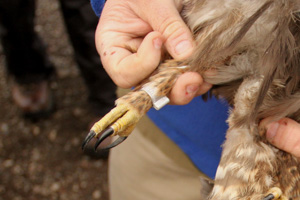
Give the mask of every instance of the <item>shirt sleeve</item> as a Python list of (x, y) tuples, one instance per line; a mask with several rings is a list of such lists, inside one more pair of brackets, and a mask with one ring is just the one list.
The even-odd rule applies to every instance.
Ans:
[(91, 0), (91, 5), (95, 13), (98, 17), (100, 17), (103, 7), (105, 3), (105, 0)]

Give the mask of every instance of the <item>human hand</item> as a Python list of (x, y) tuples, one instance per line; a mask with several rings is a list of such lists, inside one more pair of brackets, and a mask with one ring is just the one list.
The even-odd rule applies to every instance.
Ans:
[[(182, 6), (180, 0), (153, 0), (149, 1), (139, 0), (108, 0), (103, 10), (96, 32), (96, 45), (104, 67), (116, 84), (121, 87), (128, 88), (134, 86), (151, 74), (160, 62), (161, 56), (164, 51), (163, 45), (171, 56), (176, 59), (185, 59), (191, 55), (195, 46), (191, 32), (185, 24), (179, 14)], [(192, 100), (195, 96), (205, 93), (210, 89), (211, 85), (204, 82), (201, 76), (198, 73), (188, 72), (179, 77), (172, 90), (169, 97), (173, 104), (185, 104)]]
[(290, 153), (299, 158), (300, 158), (300, 124), (293, 120), (288, 118), (284, 118), (276, 122), (268, 123), (267, 124), (268, 119), (266, 119), (262, 120), (261, 124), (266, 124), (267, 131), (266, 133), (266, 137), (269, 142), (278, 148), (285, 151)]

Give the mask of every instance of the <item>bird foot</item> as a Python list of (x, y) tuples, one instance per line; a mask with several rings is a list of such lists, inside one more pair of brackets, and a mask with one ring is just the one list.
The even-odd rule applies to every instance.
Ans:
[(277, 187), (274, 187), (270, 189), (267, 194), (263, 199), (264, 200), (289, 200), (284, 196), (282, 194), (282, 193), (281, 189)]
[(109, 149), (119, 144), (124, 141), (134, 128), (136, 123), (140, 120), (140, 116), (135, 109), (125, 105), (119, 105), (113, 109), (101, 119), (93, 125), (89, 133), (86, 137), (82, 145), (83, 150), (87, 144), (94, 138), (98, 138), (94, 148), (96, 150), (100, 143), (110, 136), (114, 136), (119, 135), (120, 137), (107, 147), (103, 149)]
[(82, 145), (83, 150), (87, 144), (94, 138), (98, 138), (94, 148), (96, 150), (100, 143), (110, 136), (118, 136), (120, 137), (107, 147), (103, 149), (109, 149), (116, 146), (125, 140), (127, 137), (133, 130), (140, 119), (152, 106), (151, 99), (148, 94), (143, 91), (134, 91), (117, 100), (117, 106), (113, 109), (101, 119), (93, 125), (89, 133), (86, 137)]

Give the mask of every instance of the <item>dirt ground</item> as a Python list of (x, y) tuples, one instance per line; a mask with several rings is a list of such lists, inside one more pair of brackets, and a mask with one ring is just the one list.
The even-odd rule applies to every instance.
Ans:
[(68, 200), (99, 199), (104, 200), (108, 199), (107, 172), (107, 161), (91, 159), (83, 154), (81, 150), (81, 144), (88, 130), (88, 125), (91, 121), (93, 116), (89, 115), (87, 108), (86, 95), (84, 95), (86, 90), (85, 86), (78, 72), (77, 67), (73, 58), (73, 51), (69, 43), (62, 21), (57, 0), (39, 0), (37, 6), (36, 29), (47, 44), (47, 49), (51, 59), (57, 67), (58, 76), (52, 85), (56, 101), (56, 111), (51, 117), (34, 122), (29, 121), (22, 118), (21, 114), (13, 104), (10, 94), (10, 84), (5, 74), (4, 63), (5, 62), (3, 52), (0, 47), (0, 168), (0, 200), (36, 200), (51, 199)]

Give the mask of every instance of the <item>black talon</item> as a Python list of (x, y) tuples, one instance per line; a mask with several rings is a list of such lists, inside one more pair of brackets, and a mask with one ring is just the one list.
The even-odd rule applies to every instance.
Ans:
[(119, 137), (118, 139), (113, 142), (113, 143), (108, 146), (102, 149), (104, 150), (108, 150), (120, 144), (128, 138), (126, 137)]
[[(94, 148), (95, 150), (96, 151), (98, 147), (101, 143), (103, 141), (108, 137), (112, 135), (114, 132), (113, 128), (109, 127), (111, 128), (106, 129), (96, 143)], [(118, 145), (127, 139), (127, 137), (120, 137), (112, 143), (106, 147), (101, 149), (102, 150), (108, 150)]]
[(265, 196), (263, 200), (272, 200), (276, 197), (272, 194), (267, 195), (266, 198)]
[(94, 131), (90, 131), (86, 137), (83, 143), (82, 144), (82, 150), (84, 150), (85, 146), (89, 143), (96, 134)]
[(94, 150), (96, 151), (97, 148), (103, 140), (104, 140), (108, 137), (112, 135), (114, 132), (113, 128), (109, 127), (108, 129), (104, 130), (104, 131), (103, 133), (97, 141), (95, 145)]

